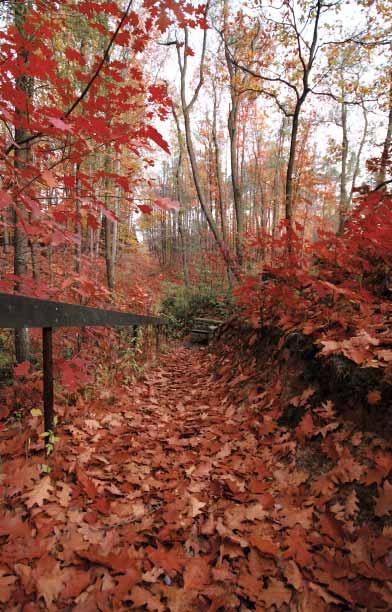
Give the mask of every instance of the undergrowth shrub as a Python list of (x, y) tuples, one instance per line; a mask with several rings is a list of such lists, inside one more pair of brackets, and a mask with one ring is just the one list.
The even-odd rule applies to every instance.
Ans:
[(319, 356), (326, 358), (332, 356), (346, 359), (362, 369), (381, 369), (384, 379), (391, 385), (392, 377), (392, 347), (390, 329), (392, 314), (391, 290), (392, 250), (392, 197), (383, 193), (370, 193), (358, 201), (341, 237), (322, 231), (317, 242), (302, 243), (293, 233), (290, 257), (286, 248), (281, 258), (277, 258), (261, 272), (244, 277), (241, 284), (235, 289), (237, 300), (245, 315), (255, 327), (276, 327), (286, 333), (296, 332), (305, 335), (319, 350)]
[(191, 329), (192, 321), (195, 317), (202, 317), (220, 319), (224, 319), (232, 313), (234, 308), (234, 303), (231, 294), (225, 289), (221, 287), (216, 288), (204, 285), (195, 286), (190, 288), (173, 284), (168, 284), (165, 291), (166, 295), (163, 300), (161, 306), (161, 313), (166, 316), (169, 322), (169, 333), (174, 337), (180, 337), (185, 334)]

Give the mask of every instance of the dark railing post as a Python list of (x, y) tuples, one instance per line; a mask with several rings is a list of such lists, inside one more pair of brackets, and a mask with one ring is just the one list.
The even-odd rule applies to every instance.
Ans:
[(44, 424), (45, 432), (53, 431), (54, 423), (54, 393), (53, 370), (53, 355), (52, 332), (52, 327), (45, 327), (42, 329), (43, 337), (43, 392), (44, 414)]
[(160, 325), (156, 325), (158, 326), (155, 326), (155, 331), (156, 339), (155, 337), (156, 343), (156, 352), (159, 352), (160, 348)]

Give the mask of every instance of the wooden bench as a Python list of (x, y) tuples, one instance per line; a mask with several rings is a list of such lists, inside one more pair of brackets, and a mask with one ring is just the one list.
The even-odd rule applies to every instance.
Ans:
[(200, 318), (193, 319), (193, 324), (191, 332), (191, 342), (199, 344), (208, 344), (213, 335), (222, 323), (223, 322), (215, 319)]

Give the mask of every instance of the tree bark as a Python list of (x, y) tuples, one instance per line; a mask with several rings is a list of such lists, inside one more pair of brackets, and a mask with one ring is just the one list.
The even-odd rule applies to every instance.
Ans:
[(362, 108), (364, 120), (364, 126), (361, 139), (356, 157), (355, 166), (352, 178), (351, 185), (349, 201), (349, 205), (351, 208), (353, 196), (356, 185), (356, 183), (359, 173), (362, 154), (367, 139), (368, 129), (368, 119), (367, 110), (364, 103), (362, 103)]
[(206, 47), (207, 30), (204, 30), (202, 55), (200, 65), (200, 74), (199, 81), (191, 101), (187, 104), (186, 97), (186, 83), (188, 44), (188, 31), (185, 27), (185, 43), (183, 49), (183, 58), (181, 59), (180, 46), (177, 47), (178, 58), (178, 62), (180, 70), (181, 82), (180, 90), (182, 111), (183, 111), (186, 144), (192, 172), (193, 179), (199, 202), (205, 218), (227, 267), (233, 274), (235, 278), (239, 278), (236, 268), (232, 261), (215, 222), (208, 204), (203, 188), (200, 174), (193, 143), (192, 133), (190, 119), (190, 111), (196, 100), (204, 81), (204, 62)]
[[(286, 117), (283, 117), (281, 126), (279, 130), (278, 147), (275, 159), (275, 165), (273, 183), (273, 191), (272, 195), (273, 199), (273, 210), (272, 233), (273, 238), (276, 239), (277, 235), (277, 230), (279, 225), (280, 217), (281, 196), (279, 188), (280, 171), (282, 159), (284, 143), (284, 132), (286, 124)], [(274, 251), (274, 244), (273, 246), (273, 253)]]
[[(14, 228), (14, 272), (15, 276), (20, 277), (26, 274), (27, 270), (27, 262), (29, 246), (29, 241), (22, 228), (20, 228), (18, 215), (27, 219), (26, 211), (20, 202), (16, 202), (18, 213), (15, 210), (13, 214)], [(23, 125), (28, 117), (28, 100), (32, 95), (32, 78), (22, 73), (16, 79), (16, 87), (22, 91), (26, 100), (24, 109), (16, 108), (16, 113), (22, 125), (15, 128), (15, 143), (24, 142), (29, 136), (28, 130)], [(28, 360), (30, 351), (29, 333), (27, 328), (15, 329), (15, 356), (18, 363)], [(15, 26), (22, 38), (27, 39), (24, 27), (25, 26), (26, 16), (30, 6), (30, 2), (14, 2), (14, 20)], [(14, 165), (17, 170), (24, 171), (31, 161), (31, 154), (30, 145), (27, 141), (26, 144), (19, 147), (15, 147), (14, 156)], [(21, 65), (28, 63), (28, 53), (27, 49), (22, 49), (21, 54)], [(21, 287), (20, 281), (16, 281), (14, 290), (19, 291)]]
[(214, 82), (213, 86), (214, 90), (213, 109), (212, 136), (215, 155), (215, 163), (218, 201), (218, 205), (222, 238), (225, 244), (227, 244), (227, 236), (223, 200), (223, 185), (220, 155), (217, 132), (217, 97), (216, 86)]
[(349, 145), (348, 141), (347, 122), (347, 106), (342, 93), (341, 112), (342, 138), (341, 149), (342, 152), (341, 157), (340, 191), (339, 208), (339, 222), (338, 235), (342, 235), (347, 218), (349, 206), (349, 200), (347, 192), (347, 169), (348, 149)]
[(390, 71), (390, 78), (389, 101), (389, 108), (387, 128), (386, 135), (383, 146), (383, 149), (380, 162), (380, 166), (376, 181), (376, 189), (384, 183), (386, 179), (386, 175), (390, 152), (392, 141), (392, 68)]
[(75, 271), (79, 276), (81, 272), (82, 246), (82, 237), (81, 214), (81, 209), (79, 193), (80, 189), (79, 173), (80, 171), (80, 165), (79, 163), (75, 165), (75, 198), (76, 220), (76, 233), (77, 243), (75, 247)]
[(176, 167), (175, 175), (176, 193), (176, 197), (180, 204), (180, 209), (178, 212), (178, 230), (180, 241), (180, 248), (181, 254), (185, 285), (189, 286), (189, 277), (187, 256), (185, 236), (184, 234), (183, 219), (184, 212), (183, 207), (184, 206), (182, 181), (181, 177), (182, 173), (183, 153), (184, 145), (178, 116), (175, 110), (174, 106), (172, 106), (172, 113), (175, 120), (179, 152)]
[(237, 140), (238, 117), (240, 102), (240, 95), (236, 89), (236, 69), (231, 60), (228, 47), (225, 40), (225, 57), (230, 79), (230, 90), (231, 106), (228, 118), (228, 127), (230, 147), (231, 178), (236, 225), (235, 238), (235, 247), (238, 265), (241, 269), (243, 262), (243, 248), (242, 244), (244, 228), (244, 214), (238, 167), (238, 144)]
[[(106, 270), (107, 284), (110, 291), (113, 291), (115, 287), (115, 264), (113, 256), (113, 244), (112, 240), (113, 224), (105, 213), (103, 219), (105, 246), (105, 258)], [(105, 203), (105, 208), (109, 210), (109, 202), (108, 191), (110, 187), (110, 181), (108, 177), (105, 177), (104, 184), (105, 193), (104, 197)], [(108, 155), (106, 155), (105, 162), (105, 172), (109, 172), (110, 161)]]

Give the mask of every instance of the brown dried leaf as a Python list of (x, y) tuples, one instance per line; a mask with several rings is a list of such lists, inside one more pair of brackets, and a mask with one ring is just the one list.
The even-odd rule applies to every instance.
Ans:
[(377, 498), (375, 509), (375, 515), (380, 517), (388, 514), (392, 514), (392, 484), (389, 483), (388, 480), (385, 480), (384, 485), (381, 489)]
[(285, 586), (284, 583), (279, 580), (274, 578), (270, 578), (269, 583), (267, 589), (262, 590), (260, 594), (260, 599), (265, 603), (267, 607), (276, 606), (278, 610), (281, 609), (284, 604), (289, 604), (292, 595), (292, 591)]
[(35, 486), (35, 487), (23, 496), (23, 500), (24, 499), (28, 508), (32, 508), (34, 505), (43, 506), (45, 500), (52, 500), (52, 492), (55, 490), (51, 484), (50, 476), (44, 476)]
[(14, 575), (7, 575), (7, 572), (1, 571), (0, 574), (0, 602), (4, 604), (8, 602), (12, 594), (15, 589), (14, 585), (18, 578)]

